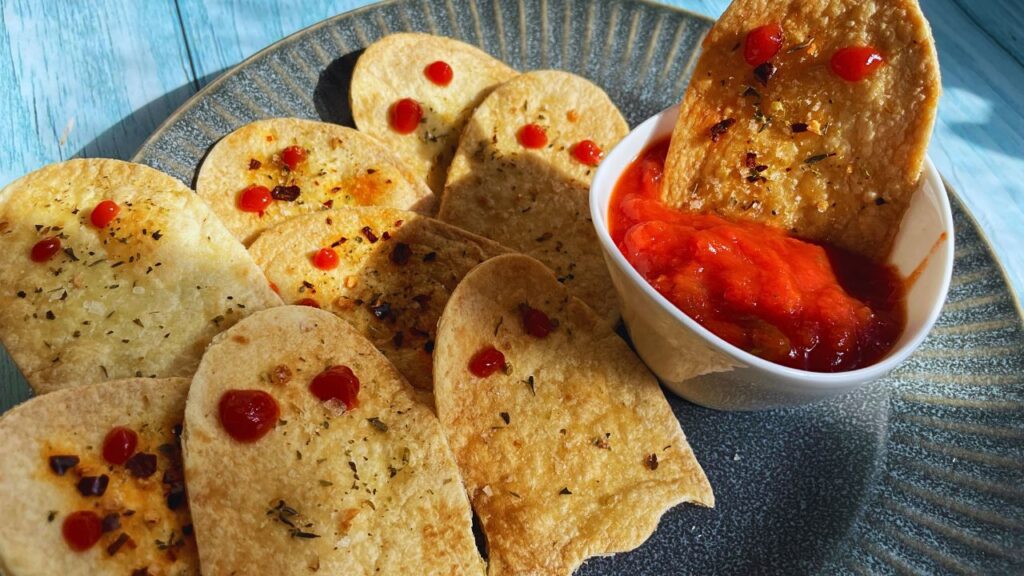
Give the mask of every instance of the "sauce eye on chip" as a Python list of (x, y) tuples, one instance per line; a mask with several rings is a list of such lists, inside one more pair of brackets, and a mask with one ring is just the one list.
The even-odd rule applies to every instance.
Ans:
[[(344, 321), (327, 312), (308, 307), (283, 306), (252, 315), (217, 337), (207, 350), (189, 391), (183, 438), (183, 451), (195, 534), (204, 575), (267, 574), (442, 574), (483, 576), (484, 568), (472, 535), (471, 510), (452, 455), (435, 416), (383, 355)], [(242, 428), (260, 432), (237, 440), (225, 424), (222, 401), (228, 393), (237, 397), (229, 413), (248, 421)]]
[(336, 207), (378, 205), (428, 212), (434, 211), (435, 199), (430, 189), (381, 142), (365, 133), (335, 124), (293, 118), (277, 118), (252, 122), (233, 131), (218, 142), (203, 161), (196, 182), (196, 191), (209, 205), (235, 237), (247, 245), (252, 243), (261, 232), (292, 217)]
[(703, 50), (682, 103), (666, 164), (665, 201), (674, 207), (732, 218), (750, 219), (787, 230), (796, 237), (827, 243), (878, 260), (885, 259), (919, 179), (941, 92), (937, 55), (929, 27), (916, 0), (867, 1), (735, 0), (704, 39)]
[[(617, 335), (592, 310), (568, 292), (545, 266), (529, 257), (516, 254), (493, 257), (470, 272), (454, 291), (439, 322), (435, 360), (435, 397), (438, 415), (487, 539), (490, 574), (570, 574), (588, 557), (627, 551), (639, 546), (654, 531), (662, 514), (677, 503), (690, 502), (712, 507), (714, 500), (712, 490), (655, 378)], [(543, 339), (536, 328), (540, 314), (547, 318)]]
[[(382, 207), (340, 209), (298, 217), (268, 230), (250, 248), (250, 254), (288, 303), (316, 305), (346, 320), (364, 337), (373, 342), (417, 390), (428, 392), (432, 389), (432, 354), (437, 322), (452, 290), (467, 272), (482, 261), (509, 251), (494, 242), (433, 219), (410, 212)], [(335, 253), (330, 266), (322, 266), (321, 251), (326, 249)]]
[(87, 159), (54, 164), (18, 179), (0, 192), (0, 338), (30, 384), (39, 393), (117, 378), (191, 376), (204, 348), (213, 335), (252, 312), (281, 303), (243, 247), (230, 234), (201, 199), (179, 181), (150, 167), (115, 160)]
[(600, 88), (579, 76), (559, 71), (535, 71), (522, 74), (497, 88), (479, 105), (465, 127), (446, 182), (438, 218), (533, 257), (550, 267), (572, 292), (597, 311), (612, 326), (618, 319), (617, 303), (589, 214), (588, 191), (602, 149), (610, 150), (629, 130), (620, 112)]
[(418, 33), (398, 33), (386, 36), (369, 46), (360, 57), (353, 72), (350, 94), (350, 102), (354, 120), (360, 130), (379, 139), (398, 154), (416, 176), (422, 179), (438, 194), (443, 188), (446, 174), (464, 125), (472, 111), (495, 86), (517, 75), (515, 71), (476, 47), (449, 38)]
[[(183, 378), (152, 379), (141, 378), (103, 382), (35, 397), (5, 414), (0, 423), (0, 516), (0, 570), (9, 575), (46, 574), (74, 576), (121, 576), (135, 573), (199, 575), (198, 557), (185, 490), (179, 439), (189, 381)], [(98, 489), (81, 491), (85, 484)]]

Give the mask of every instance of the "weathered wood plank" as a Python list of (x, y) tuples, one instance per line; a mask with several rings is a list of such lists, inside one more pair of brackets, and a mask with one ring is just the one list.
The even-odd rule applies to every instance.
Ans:
[(11, 143), (0, 156), (0, 186), (41, 165), (79, 155), (129, 157), (160, 122), (194, 92), (194, 80), (173, 0), (159, 0), (146, 3), (99, 0), (86, 3), (55, 0), (4, 0), (0, 14), (0, 80), (4, 89), (0, 93), (0, 125)]

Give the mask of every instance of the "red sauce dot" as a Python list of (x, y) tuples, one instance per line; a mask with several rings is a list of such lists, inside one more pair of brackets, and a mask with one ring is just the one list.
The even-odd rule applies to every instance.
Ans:
[(470, 372), (476, 376), (482, 378), (488, 377), (499, 370), (503, 370), (507, 367), (503, 353), (492, 346), (488, 346), (475, 354), (470, 360), (469, 367)]
[(243, 190), (238, 201), (238, 206), (242, 211), (259, 213), (261, 216), (273, 200), (271, 192), (267, 187), (256, 185), (251, 185)]
[(297, 301), (296, 300), (295, 305), (305, 306), (309, 306), (315, 308), (320, 308), (319, 303), (315, 299), (309, 298), (304, 298)]
[(59, 238), (55, 237), (50, 237), (39, 241), (31, 248), (31, 258), (33, 262), (42, 263), (47, 261), (51, 258), (61, 249), (61, 242)]
[(544, 147), (547, 143), (548, 139), (544, 128), (536, 124), (527, 124), (521, 128), (518, 134), (518, 140), (523, 147), (531, 149), (536, 149)]
[(300, 163), (306, 160), (307, 154), (306, 150), (299, 146), (291, 146), (284, 149), (281, 154), (281, 161), (290, 171), (294, 171)]
[(405, 98), (395, 103), (390, 110), (390, 123), (393, 130), (401, 134), (409, 134), (415, 131), (424, 115), (418, 102), (409, 98)]
[(522, 323), (525, 331), (532, 336), (536, 338), (545, 338), (551, 333), (554, 327), (549, 317), (543, 311), (524, 305), (520, 309)]
[(602, 158), (602, 152), (596, 143), (590, 140), (582, 140), (573, 147), (572, 154), (578, 161), (586, 165), (593, 166), (597, 166), (600, 162)]
[(882, 55), (871, 46), (854, 46), (839, 49), (833, 55), (830, 62), (832, 71), (845, 80), (852, 82), (860, 81), (868, 76), (884, 62)]
[(275, 293), (280, 294), (280, 292), (279, 288), (275, 283), (271, 282), (269, 284), (270, 289), (275, 292)]
[(62, 525), (62, 534), (69, 547), (76, 552), (81, 552), (89, 549), (99, 541), (102, 535), (102, 521), (98, 515), (91, 511), (76, 511), (66, 517)]
[(104, 459), (109, 463), (115, 465), (119, 465), (123, 464), (135, 453), (138, 442), (138, 435), (132, 430), (125, 427), (118, 426), (110, 430), (107, 434), (104, 440), (102, 450)]
[(315, 267), (325, 271), (334, 269), (339, 265), (339, 258), (336, 252), (328, 246), (317, 251), (312, 258), (312, 262)]
[(109, 225), (120, 212), (120, 206), (111, 200), (103, 200), (94, 207), (90, 215), (90, 222), (97, 228), (104, 228)]
[(328, 368), (313, 378), (308, 389), (323, 402), (334, 400), (344, 403), (347, 410), (352, 410), (358, 406), (358, 395), (360, 387), (360, 382), (358, 378), (349, 367), (342, 365), (336, 365)]
[(236, 440), (242, 442), (253, 442), (260, 439), (276, 426), (280, 414), (277, 402), (270, 394), (260, 390), (229, 390), (222, 395), (219, 404), (219, 416), (222, 425), (229, 435)]
[(783, 40), (783, 31), (779, 23), (770, 23), (751, 30), (746, 37), (744, 52), (744, 57), (747, 63), (752, 66), (758, 66), (767, 62), (778, 53), (781, 48)]
[(440, 86), (447, 86), (453, 80), (453, 71), (450, 65), (443, 61), (435, 61), (427, 66), (424, 71), (425, 76), (432, 82)]

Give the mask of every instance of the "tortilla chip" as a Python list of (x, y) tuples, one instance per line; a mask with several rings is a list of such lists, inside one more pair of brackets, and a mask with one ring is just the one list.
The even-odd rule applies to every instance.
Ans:
[[(471, 530), (471, 512), (450, 450), (433, 413), (414, 399), (413, 389), (371, 344), (335, 315), (309, 307), (285, 306), (255, 314), (219, 336), (209, 348), (194, 379), (187, 405), (183, 440), (186, 475), (203, 575), (260, 574), (483, 574), (483, 567)], [(261, 390), (273, 396), (281, 409), (278, 425), (263, 437), (251, 443), (239, 443), (227, 435), (217, 413), (222, 394), (231, 389)], [(347, 412), (321, 401), (308, 390), (312, 379), (329, 365), (347, 365), (360, 380), (358, 406)]]
[[(150, 574), (199, 575), (196, 546), (186, 527), (191, 523), (182, 480), (181, 455), (175, 430), (182, 422), (189, 380), (181, 378), (110, 381), (32, 398), (0, 418), (0, 518), (0, 573), (18, 576), (34, 574), (71, 576), (126, 575), (147, 567)], [(94, 546), (84, 552), (73, 551), (62, 537), (62, 525), (70, 513), (89, 510), (115, 528), (105, 532)], [(106, 463), (101, 450), (106, 436), (116, 426), (128, 427), (139, 436), (135, 456), (122, 466)], [(100, 496), (84, 496), (77, 487), (83, 477), (107, 476), (107, 486)], [(75, 456), (78, 464), (72, 460), (54, 468), (49, 461), (52, 456)], [(155, 470), (140, 464), (155, 457)]]
[[(887, 254), (920, 176), (941, 90), (938, 63), (930, 30), (915, 0), (826, 1), (786, 0), (739, 0), (731, 4), (704, 41), (703, 51), (681, 107), (666, 165), (666, 200), (677, 207), (763, 222), (784, 228), (799, 237), (828, 242), (881, 260)], [(750, 29), (772, 22), (780, 23), (784, 31), (783, 47), (772, 60), (778, 71), (764, 84), (757, 80), (741, 48)], [(867, 44), (879, 50), (886, 62), (860, 82), (848, 82), (831, 71), (830, 59), (839, 48)], [(730, 118), (736, 122), (713, 141), (711, 127)]]
[[(607, 152), (628, 132), (628, 126), (615, 106), (601, 89), (581, 77), (558, 71), (527, 72), (499, 87), (479, 106), (464, 130), (443, 194), (439, 218), (535, 258), (552, 268), (561, 281), (611, 324), (618, 320), (618, 305), (591, 220), (588, 200), (589, 188), (595, 168), (578, 162), (571, 151), (581, 140), (590, 140)], [(529, 150), (520, 145), (517, 135), (522, 126), (536, 122), (547, 130), (548, 147)]]
[[(381, 142), (356, 130), (338, 125), (296, 118), (276, 118), (253, 122), (241, 127), (221, 139), (211, 150), (201, 166), (196, 183), (196, 191), (213, 209), (236, 238), (248, 246), (264, 230), (292, 217), (310, 212), (351, 205), (379, 205), (433, 212), (435, 201), (433, 194), (419, 178), (411, 174)], [(250, 185), (261, 185), (272, 191), (276, 189), (275, 200), (263, 214), (240, 210), (238, 203), (242, 191)], [(306, 151), (306, 158), (291, 172), (281, 160), (282, 150), (297, 145)], [(297, 194), (293, 200), (283, 199)]]
[[(89, 159), (53, 164), (19, 179), (0, 191), (0, 322), (2, 342), (37, 393), (117, 378), (190, 376), (212, 336), (253, 311), (281, 304), (255, 263), (200, 199), (179, 181), (149, 167), (115, 160)], [(103, 200), (113, 200), (121, 209), (115, 221), (100, 230), (89, 221), (93, 208)], [(38, 241), (59, 236), (63, 250), (44, 263), (32, 262), (29, 252)]]
[[(603, 325), (600, 317), (565, 290), (546, 267), (524, 255), (505, 255), (491, 259), (470, 272), (452, 295), (439, 324), (435, 364), (435, 393), (437, 411), (487, 538), (491, 576), (506, 574), (569, 574), (588, 557), (631, 550), (650, 537), (664, 511), (683, 501), (713, 506), (713, 492), (656, 380), (620, 338)], [(468, 370), (471, 358), (490, 345), (503, 352), (507, 369), (481, 379)], [(557, 326), (542, 340), (524, 332), (522, 305), (543, 311)]]
[[(496, 243), (436, 220), (410, 212), (379, 207), (341, 209), (298, 217), (265, 232), (250, 248), (250, 253), (287, 302), (295, 303), (308, 298), (347, 321), (364, 337), (370, 340), (418, 390), (429, 392), (432, 388), (432, 357), (437, 322), (451, 292), (466, 273), (482, 261), (508, 251)], [(326, 272), (313, 265), (312, 258), (322, 247), (331, 247), (339, 257), (339, 266)]]
[[(498, 85), (515, 76), (517, 72), (476, 47), (449, 38), (419, 33), (399, 33), (386, 36), (369, 46), (359, 58), (353, 71), (350, 93), (350, 103), (354, 121), (359, 129), (378, 138), (398, 154), (416, 175), (425, 180), (429, 187), (437, 193), (441, 192), (450, 163), (465, 123), (476, 106)], [(404, 98), (412, 98), (419, 103), (425, 118), (416, 132), (402, 135), (391, 128), (389, 118), (393, 104)], [(446, 62), (453, 69), (452, 81), (446, 86), (436, 85), (425, 76), (425, 67), (436, 61)]]

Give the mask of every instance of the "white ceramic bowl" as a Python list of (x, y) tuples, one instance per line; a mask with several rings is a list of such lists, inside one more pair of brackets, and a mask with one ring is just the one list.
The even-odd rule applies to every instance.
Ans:
[(953, 266), (953, 226), (950, 205), (942, 182), (930, 159), (926, 159), (923, 177), (900, 227), (889, 261), (905, 277), (916, 276), (907, 293), (907, 320), (903, 334), (886, 357), (870, 366), (848, 372), (820, 373), (786, 367), (764, 360), (724, 341), (679, 310), (660, 294), (633, 268), (611, 240), (607, 223), (609, 199), (622, 172), (648, 145), (670, 135), (679, 113), (675, 106), (643, 122), (612, 150), (599, 166), (589, 193), (591, 214), (620, 304), (624, 320), (638, 354), (667, 387), (687, 400), (719, 410), (751, 410), (801, 404), (842, 393), (887, 375), (919, 346), (938, 317), (948, 290)]

